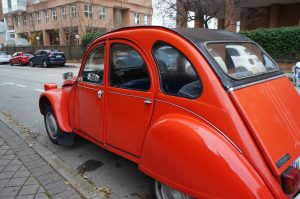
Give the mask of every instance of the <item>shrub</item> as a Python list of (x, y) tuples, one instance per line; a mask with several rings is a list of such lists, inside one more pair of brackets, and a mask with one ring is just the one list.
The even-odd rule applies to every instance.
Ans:
[(297, 61), (300, 57), (300, 27), (287, 27), (285, 28), (277, 28), (259, 29), (252, 31), (240, 32), (244, 35), (248, 37), (256, 42), (260, 45), (277, 61), (289, 62), (293, 62)]
[(105, 32), (105, 30), (102, 30), (98, 32), (86, 32), (82, 37), (82, 46), (85, 51), (87, 47), (92, 41), (93, 41), (97, 38), (104, 34)]

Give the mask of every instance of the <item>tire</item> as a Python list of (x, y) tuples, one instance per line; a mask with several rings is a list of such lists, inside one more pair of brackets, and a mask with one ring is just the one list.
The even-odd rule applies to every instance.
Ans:
[(52, 107), (49, 105), (45, 107), (44, 118), (45, 125), (47, 133), (52, 143), (59, 145), (58, 138), (60, 136), (58, 135), (63, 133), (60, 129), (57, 123)]
[(64, 67), (65, 65), (66, 64), (61, 64), (60, 67)]
[(14, 65), (10, 60), (9, 64), (12, 66)]
[(34, 67), (35, 66), (31, 60), (30, 59), (29, 65), (32, 67)]
[(155, 199), (174, 199), (172, 198), (181, 199), (191, 199), (193, 198), (181, 192), (175, 190), (164, 184), (159, 182), (160, 181), (153, 180), (152, 186), (151, 189), (152, 187), (151, 193), (152, 191), (152, 198)]
[(46, 61), (43, 61), (43, 67), (46, 68), (48, 67), (48, 65)]

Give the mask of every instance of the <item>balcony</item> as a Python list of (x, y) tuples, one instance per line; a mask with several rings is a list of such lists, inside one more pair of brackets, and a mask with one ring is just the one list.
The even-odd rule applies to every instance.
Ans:
[(3, 10), (3, 14), (11, 14), (19, 12), (23, 12), (26, 11), (27, 5), (27, 0), (2, 0)]

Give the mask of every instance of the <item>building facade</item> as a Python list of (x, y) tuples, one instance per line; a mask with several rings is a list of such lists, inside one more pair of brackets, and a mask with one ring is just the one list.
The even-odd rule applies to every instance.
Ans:
[[(28, 38), (31, 43), (48, 46), (49, 45), (61, 45), (76, 44), (80, 43), (80, 37), (87, 32), (108, 31), (126, 26), (143, 25), (151, 25), (152, 21), (152, 0), (146, 0), (89, 0), (28, 0), (24, 9), (23, 2), (27, 0), (2, 0), (4, 17), (10, 20), (9, 26), (13, 29), (16, 35), (16, 38)], [(15, 1), (15, 6), (11, 5)], [(3, 5), (7, 3), (7, 6)]]
[[(209, 12), (214, 14), (214, 19), (217, 19), (218, 23), (216, 28), (222, 29), (226, 29), (233, 32), (238, 31), (253, 30), (259, 28), (272, 28), (279, 27), (300, 26), (300, 0), (232, 0), (224, 0), (219, 2), (218, 0), (219, 4), (210, 4), (210, 6), (215, 6), (214, 8), (199, 10), (203, 11)], [(195, 11), (192, 7), (190, 10), (181, 5), (200, 1), (204, 2), (208, 0), (177, 0), (177, 8), (180, 15), (177, 15), (177, 25), (183, 26), (187, 26), (187, 20), (188, 12), (192, 11), (197, 13), (197, 8)], [(199, 19), (195, 19), (195, 27), (203, 27), (203, 23)]]

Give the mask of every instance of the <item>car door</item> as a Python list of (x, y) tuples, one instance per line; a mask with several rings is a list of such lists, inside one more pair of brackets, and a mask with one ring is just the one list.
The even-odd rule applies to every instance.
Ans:
[(153, 107), (153, 79), (150, 65), (144, 53), (136, 46), (130, 42), (122, 40), (110, 40), (109, 59), (110, 59), (109, 68), (109, 85), (107, 86), (106, 99), (106, 142), (107, 146), (114, 148), (133, 157), (139, 158), (144, 138), (150, 123)]
[(41, 64), (39, 63), (39, 59), (41, 52), (42, 51), (38, 51), (36, 52), (35, 52), (33, 57), (31, 59), (34, 65), (35, 64)]
[(87, 136), (99, 142), (103, 143), (104, 113), (104, 107), (105, 95), (103, 95), (104, 91), (104, 76), (105, 54), (105, 45), (99, 43), (91, 48), (85, 57), (83, 61), (83, 65), (81, 69), (76, 87), (75, 102), (75, 128)]

